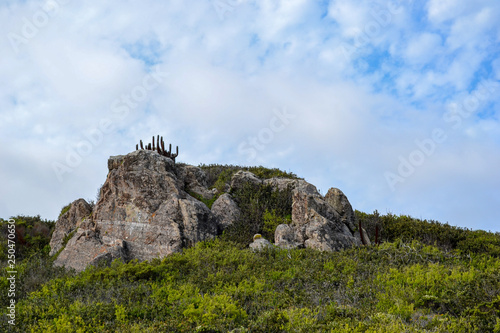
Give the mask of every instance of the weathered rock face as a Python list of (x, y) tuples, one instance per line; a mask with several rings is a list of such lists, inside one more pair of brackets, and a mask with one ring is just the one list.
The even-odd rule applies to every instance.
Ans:
[(89, 217), (92, 213), (92, 209), (90, 205), (83, 199), (78, 199), (70, 204), (69, 210), (60, 216), (57, 223), (57, 227), (54, 231), (50, 243), (51, 248), (50, 255), (53, 255), (59, 251), (63, 246), (63, 239), (69, 235), (78, 228), (84, 219)]
[(179, 186), (189, 193), (194, 193), (201, 196), (205, 199), (212, 199), (214, 195), (214, 191), (207, 190), (207, 183), (205, 174), (201, 168), (189, 165), (178, 165), (176, 168), (176, 174), (179, 181)]
[(316, 187), (304, 180), (300, 179), (276, 178), (269, 179), (263, 180), (263, 184), (272, 186), (274, 190), (282, 191), (288, 188), (294, 189), (299, 192), (314, 195), (320, 195)]
[[(182, 184), (186, 183), (182, 177), (177, 177), (173, 161), (152, 151), (138, 150), (127, 155), (111, 157), (108, 162), (109, 173), (106, 181), (102, 187), (100, 198), (96, 205), (91, 221), (82, 224), (55, 261), (55, 265), (62, 265), (80, 270), (84, 269), (89, 264), (96, 264), (101, 261), (108, 262), (117, 258), (125, 261), (133, 259), (147, 260), (180, 251), (184, 247), (191, 246), (197, 242), (213, 238), (218, 234), (219, 227), (216, 219), (206, 205), (187, 194)], [(192, 178), (187, 184), (194, 184)], [(185, 175), (190, 175), (190, 169)]]
[(236, 222), (236, 221), (240, 216), (241, 212), (239, 208), (235, 202), (232, 198), (228, 193), (225, 193), (219, 197), (213, 204), (211, 210), (214, 215), (218, 221), (219, 225), (224, 229)]
[(286, 249), (290, 249), (295, 248), (304, 247), (304, 244), (296, 241), (295, 230), (289, 225), (285, 224), (281, 224), (276, 227), (275, 233), (275, 245), (282, 248)]
[(354, 225), (354, 212), (350, 203), (347, 198), (341, 190), (337, 188), (330, 188), (325, 197), (325, 201), (337, 211), (340, 215), (341, 221), (347, 225), (353, 233), (356, 229)]
[(291, 241), (291, 244), (296, 243), (302, 244), (307, 247), (325, 251), (336, 251), (358, 245), (361, 243), (354, 235), (347, 225), (353, 221), (343, 221), (339, 212), (326, 201), (321, 195), (302, 191), (296, 189), (293, 196), (292, 213), (292, 220), (291, 227), (294, 231), (294, 237)]

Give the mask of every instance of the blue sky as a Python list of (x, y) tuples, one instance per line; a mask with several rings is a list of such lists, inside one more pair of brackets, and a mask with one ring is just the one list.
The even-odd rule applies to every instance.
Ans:
[(56, 219), (62, 206), (78, 198), (93, 199), (107, 175), (107, 157), (132, 152), (137, 142), (158, 134), (180, 148), (179, 160), (193, 165), (216, 163), (277, 167), (300, 175), (326, 193), (330, 187), (340, 187), (357, 210), (410, 215), (474, 229), (500, 231), (500, 128), (499, 123), (500, 81), (500, 3), (496, 1), (435, 0), (423, 1), (311, 1), (299, 0), (277, 1), (225, 0), (187, 1), (103, 1), (91, 4), (65, 0), (5, 1), (0, 4), (0, 140), (0, 216), (4, 218), (19, 214), (40, 214), (43, 218)]

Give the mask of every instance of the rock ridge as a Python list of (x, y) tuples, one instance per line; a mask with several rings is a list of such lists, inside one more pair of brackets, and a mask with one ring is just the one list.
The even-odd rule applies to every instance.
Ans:
[[(169, 158), (148, 150), (138, 150), (126, 155), (111, 156), (108, 161), (108, 175), (100, 191), (100, 198), (93, 209), (84, 199), (75, 200), (66, 212), (59, 217), (50, 243), (52, 255), (57, 255), (54, 264), (81, 271), (90, 265), (110, 264), (115, 258), (125, 262), (135, 259), (142, 261), (166, 256), (203, 241), (215, 238), (239, 219), (241, 212), (231, 193), (246, 184), (271, 186), (274, 191), (291, 188), (293, 192), (292, 216), (290, 224), (279, 225), (276, 229), (274, 240), (276, 246), (289, 249), (306, 247), (324, 251), (335, 251), (362, 244), (354, 219), (354, 213), (346, 196), (338, 189), (331, 188), (324, 198), (318, 191), (315, 186), (301, 179), (272, 178), (263, 180), (248, 171), (237, 171), (226, 186), (229, 193), (217, 193), (217, 189), (208, 189), (205, 173), (201, 168), (184, 164), (176, 164)], [(207, 207), (206, 200), (213, 202), (211, 209)]]

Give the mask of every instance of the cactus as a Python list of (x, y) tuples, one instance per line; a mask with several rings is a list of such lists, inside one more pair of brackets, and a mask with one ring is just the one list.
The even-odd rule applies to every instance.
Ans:
[(155, 151), (159, 154), (170, 158), (175, 162), (175, 158), (179, 155), (179, 149), (177, 145), (176, 148), (176, 152), (174, 155), (172, 152), (172, 144), (169, 144), (169, 150), (167, 151), (165, 150), (165, 146), (163, 138), (158, 135), (157, 134), (156, 140), (156, 144), (155, 142), (155, 138), (153, 135), (152, 139), (152, 143), (147, 144), (144, 149), (144, 146), (142, 140), (140, 140), (140, 144), (136, 145), (136, 150), (139, 150), (139, 145), (142, 150), (150, 150)]

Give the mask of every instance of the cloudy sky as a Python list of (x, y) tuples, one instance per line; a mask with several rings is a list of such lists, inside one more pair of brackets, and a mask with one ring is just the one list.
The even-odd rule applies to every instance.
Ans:
[(61, 207), (78, 198), (95, 199), (98, 188), (106, 180), (108, 156), (130, 153), (141, 138), (149, 142), (152, 135), (159, 134), (181, 150), (177, 160), (195, 165), (215, 163), (276, 167), (296, 173), (326, 193), (331, 186), (341, 188), (356, 210), (403, 214), (469, 228), (500, 231), (500, 43), (500, 1), (494, 0), (361, 1), (357, 0), (197, 0), (109, 0), (85, 2), (66, 0), (5, 0), (0, 3), (0, 217), (41, 214), (42, 218), (56, 219)]

